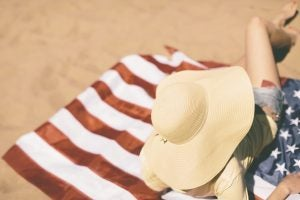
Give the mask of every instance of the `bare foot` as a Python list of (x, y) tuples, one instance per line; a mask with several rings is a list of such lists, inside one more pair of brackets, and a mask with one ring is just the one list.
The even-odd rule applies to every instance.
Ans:
[(298, 0), (292, 0), (286, 4), (282, 9), (279, 15), (275, 17), (273, 21), (272, 21), (274, 25), (278, 27), (279, 28), (281, 28), (285, 26), (291, 22), (297, 15), (298, 13), (297, 9), (299, 5), (299, 4)]
[[(294, 28), (296, 27), (286, 26), (299, 14), (297, 9), (299, 5), (299, 0), (291, 0), (283, 6), (279, 14), (272, 20), (268, 20), (262, 19), (267, 28), (274, 57), (276, 63), (282, 61), (286, 56), (290, 50), (293, 45), (295, 45), (297, 39), (300, 38), (300, 29)], [(234, 62), (236, 65), (245, 66), (245, 56), (242, 56), (238, 61)]]
[(283, 7), (279, 15), (278, 15), (269, 23), (267, 23), (267, 26), (274, 56), (276, 62), (281, 62), (286, 56), (290, 50), (293, 45), (295, 45), (296, 41), (299, 36), (300, 31), (294, 27), (286, 27), (286, 25), (292, 21), (297, 15), (298, 13), (297, 9), (299, 5), (299, 4), (298, 0), (291, 0)]
[(300, 36), (300, 29), (297, 28), (292, 26), (287, 26), (289, 27), (284, 27), (283, 29), (291, 38), (292, 45), (295, 45), (296, 41)]

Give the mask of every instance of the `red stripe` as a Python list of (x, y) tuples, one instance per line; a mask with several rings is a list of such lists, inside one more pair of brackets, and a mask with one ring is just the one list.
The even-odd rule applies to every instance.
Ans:
[(176, 48), (166, 45), (163, 47), (165, 47), (169, 54), (173, 54), (178, 51)]
[(280, 80), (281, 86), (285, 85), (285, 83), (286, 83), (288, 79), (284, 77), (281, 77)]
[(212, 61), (206, 61), (202, 60), (204, 61), (197, 61), (200, 63), (204, 65), (209, 68), (214, 68), (225, 67), (230, 66), (229, 64), (216, 62)]
[(103, 101), (110, 105), (121, 112), (133, 118), (141, 120), (147, 123), (151, 124), (151, 110), (146, 108), (120, 99), (114, 96), (112, 92), (108, 86), (103, 82), (101, 81), (96, 81), (92, 86), (97, 92)]
[(170, 74), (174, 71), (175, 71), (176, 67), (170, 66), (172, 65), (164, 64), (159, 62), (154, 58), (150, 55), (140, 55), (142, 58), (155, 65), (155, 67), (156, 65), (158, 69), (165, 73)]
[(155, 95), (156, 85), (154, 85), (135, 75), (129, 70), (127, 68), (123, 63), (117, 63), (116, 65), (111, 68), (117, 71), (118, 71), (123, 80), (129, 84), (133, 84), (137, 85), (141, 87), (153, 98), (155, 98)]
[(254, 194), (254, 196), (255, 200), (263, 200), (263, 199)]
[(261, 84), (261, 87), (270, 88), (275, 88), (276, 87), (275, 83), (274, 83), (271, 81), (267, 80), (263, 80)]
[(41, 190), (53, 199), (91, 199), (73, 186), (66, 182), (60, 179), (54, 175), (48, 172), (42, 168), (36, 163), (27, 155), (26, 155), (24, 151), (16, 145), (13, 145), (9, 150), (3, 157), (3, 158), (16, 172), (22, 176), (28, 181), (39, 188)]
[(183, 61), (178, 65), (180, 66), (174, 67), (170, 65), (161, 63), (155, 59), (155, 58), (150, 55), (141, 55), (144, 59), (158, 67), (159, 69), (165, 73), (169, 74), (175, 71), (190, 70), (203, 70), (203, 69), (197, 66), (187, 62)]
[(128, 151), (134, 154), (138, 155), (144, 143), (126, 131), (119, 131), (114, 129), (110, 127), (99, 119), (98, 119), (90, 114), (79, 100), (75, 99), (68, 105), (66, 107), (72, 114), (85, 128), (91, 132), (114, 140), (121, 146)]
[(183, 61), (176, 69), (176, 71), (191, 70), (203, 70), (203, 69), (197, 66)]
[(39, 127), (36, 131), (39, 136), (40, 136), (53, 147), (62, 154), (69, 158), (71, 161), (78, 165), (85, 166), (90, 169), (98, 175), (123, 188), (131, 193), (138, 199), (158, 199), (160, 194), (154, 191), (147, 187), (143, 181), (125, 172), (113, 165), (100, 155), (87, 152), (79, 148), (75, 145), (60, 131), (56, 127), (50, 123), (45, 123), (43, 126)]

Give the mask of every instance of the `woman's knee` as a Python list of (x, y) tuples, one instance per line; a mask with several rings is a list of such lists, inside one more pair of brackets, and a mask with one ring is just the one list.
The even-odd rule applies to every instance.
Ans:
[(263, 27), (265, 26), (264, 21), (261, 17), (255, 16), (253, 17), (252, 17), (248, 23), (248, 29)]

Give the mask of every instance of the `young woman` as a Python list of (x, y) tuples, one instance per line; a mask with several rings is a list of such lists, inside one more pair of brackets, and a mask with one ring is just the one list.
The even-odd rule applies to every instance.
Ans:
[[(147, 185), (157, 191), (162, 191), (168, 188), (196, 197), (216, 196), (220, 199), (230, 200), (235, 199), (241, 200), (248, 199), (247, 190), (244, 181), (244, 174), (254, 159), (266, 145), (272, 141), (277, 130), (276, 122), (279, 118), (283, 99), (276, 62), (282, 60), (296, 41), (299, 33), (295, 28), (289, 28), (285, 25), (297, 15), (298, 1), (292, 1), (283, 7), (282, 11), (272, 22), (258, 17), (253, 17), (248, 24), (246, 31), (246, 50), (245, 55), (239, 62), (242, 67), (233, 67), (200, 71), (185, 71), (172, 74), (160, 83), (156, 92), (156, 98), (151, 115), (154, 131), (145, 143), (140, 155), (142, 163), (142, 175)], [(299, 192), (300, 188), (295, 187), (291, 182), (299, 183), (298, 175), (290, 175), (281, 182), (269, 199), (284, 199), (288, 193)]]

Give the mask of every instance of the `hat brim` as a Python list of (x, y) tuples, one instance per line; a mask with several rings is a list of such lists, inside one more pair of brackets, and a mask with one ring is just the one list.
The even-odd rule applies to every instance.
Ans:
[(234, 150), (250, 129), (254, 115), (254, 98), (251, 83), (245, 70), (240, 67), (231, 67), (201, 71), (186, 71), (172, 75), (164, 81), (158, 88), (157, 94), (165, 87), (170, 84), (186, 81), (192, 81), (199, 85), (206, 90), (208, 105), (207, 117), (203, 126), (196, 136), (190, 140), (182, 144), (175, 144), (168, 141), (162, 141), (160, 135), (154, 132), (148, 139), (144, 147), (145, 153), (152, 169), (162, 181), (171, 187), (179, 189), (191, 189), (202, 185), (208, 182), (222, 170), (231, 156)]

